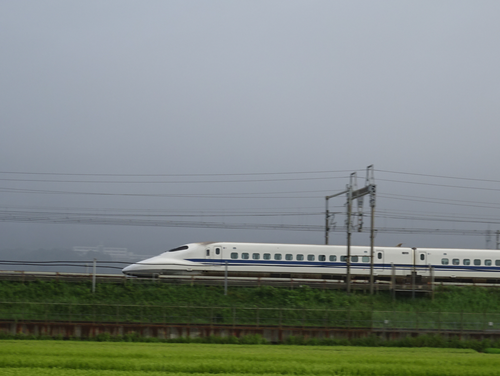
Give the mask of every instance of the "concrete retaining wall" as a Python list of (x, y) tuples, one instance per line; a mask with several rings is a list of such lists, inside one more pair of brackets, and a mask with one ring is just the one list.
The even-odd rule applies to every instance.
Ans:
[(426, 334), (440, 335), (446, 338), (457, 337), (464, 340), (481, 340), (485, 339), (500, 340), (500, 331), (454, 331), (383, 329), (333, 328), (301, 327), (252, 326), (196, 325), (190, 324), (174, 325), (170, 324), (164, 325), (157, 325), (122, 323), (92, 323), (15, 321), (0, 321), (0, 332), (12, 335), (23, 335), (46, 336), (58, 338), (91, 338), (104, 333), (114, 336), (121, 336), (133, 334), (143, 337), (155, 337), (159, 339), (174, 339), (182, 337), (198, 338), (212, 336), (225, 337), (234, 336), (238, 338), (249, 335), (260, 335), (269, 342), (278, 343), (286, 340), (290, 336), (321, 339), (331, 338), (340, 339), (349, 339), (364, 338), (374, 335), (387, 340), (393, 340), (402, 339), (409, 336), (414, 337)]

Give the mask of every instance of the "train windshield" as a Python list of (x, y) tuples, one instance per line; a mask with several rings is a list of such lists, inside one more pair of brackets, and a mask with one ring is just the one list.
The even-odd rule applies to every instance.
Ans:
[(166, 253), (170, 252), (174, 252), (183, 250), (187, 250), (189, 248), (187, 247), (189, 246), (185, 245), (183, 246), (182, 246), (166, 251)]

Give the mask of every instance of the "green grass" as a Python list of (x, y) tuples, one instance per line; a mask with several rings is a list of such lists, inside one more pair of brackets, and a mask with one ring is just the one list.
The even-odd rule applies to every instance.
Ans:
[(467, 312), (391, 311), (315, 308), (286, 308), (234, 307), (143, 305), (131, 305), (92, 303), (0, 302), (0, 320), (42, 320), (76, 322), (129, 322), (147, 324), (206, 324), (274, 326), (292, 326), (362, 328), (409, 329), (419, 329), (469, 331), (500, 330), (500, 314), (496, 312)]
[(198, 375), (215, 374), (240, 375), (386, 375), (497, 375), (500, 364), (500, 356), (493, 354), (483, 354), (470, 350), (420, 348), (416, 349), (342, 347), (304, 347), (290, 346), (169, 344), (74, 342), (70, 341), (11, 341), (0, 341), (0, 375), (76, 375), (112, 375), (116, 376), (129, 375), (153, 376), (162, 374), (181, 375)]
[(172, 285), (164, 283), (140, 283), (136, 281), (130, 281), (121, 284), (105, 283), (98, 284), (96, 293), (92, 295), (90, 282), (80, 282), (76, 283), (55, 281), (42, 281), (22, 282), (0, 281), (0, 302), (43, 302), (77, 304), (170, 305), (236, 307), (285, 308), (342, 309), (360, 311), (368, 310), (387, 311), (424, 311), (471, 312), (479, 313), (488, 312), (500, 312), (500, 289), (475, 287), (459, 288), (447, 287), (438, 289), (433, 300), (428, 297), (421, 297), (413, 300), (409, 297), (400, 297), (394, 302), (389, 292), (379, 292), (375, 297), (365, 293), (353, 292), (350, 296), (343, 291), (315, 289), (304, 287), (294, 289), (267, 287), (241, 288), (231, 287), (227, 296), (224, 295), (222, 287), (213, 287), (178, 285)]
[(293, 289), (266, 287), (244, 288), (230, 288), (227, 297), (223, 293), (223, 287), (179, 286), (160, 283), (141, 283), (133, 280), (120, 284), (98, 284), (96, 293), (92, 295), (90, 282), (71, 283), (56, 281), (13, 282), (0, 281), (0, 320), (41, 320), (66, 321), (165, 323), (259, 325), (315, 326), (322, 327), (369, 327), (393, 329), (408, 328), (447, 330), (500, 330), (500, 289), (475, 288), (443, 288), (437, 291), (434, 300), (424, 296), (414, 300), (407, 297), (399, 297), (395, 302), (387, 292), (372, 296), (360, 292), (349, 295), (342, 291), (314, 289), (307, 287)]

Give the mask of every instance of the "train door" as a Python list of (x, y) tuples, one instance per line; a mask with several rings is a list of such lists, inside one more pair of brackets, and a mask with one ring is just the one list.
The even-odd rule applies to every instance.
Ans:
[(416, 259), (416, 265), (421, 266), (426, 266), (428, 265), (427, 258), (427, 253), (424, 251), (415, 251), (417, 252)]
[(379, 249), (376, 249), (374, 257), (375, 257), (374, 264), (375, 268), (381, 271), (384, 270), (384, 251)]
[(213, 250), (211, 246), (206, 246), (205, 251), (205, 259), (209, 260), (212, 259), (213, 255)]
[(219, 261), (219, 263), (222, 263), (223, 257), (223, 247), (219, 245), (214, 245), (213, 248), (213, 259)]
[(415, 256), (415, 264), (417, 268), (417, 274), (424, 275), (429, 275), (429, 264), (427, 254), (425, 251), (419, 251), (415, 249), (414, 252), (416, 253)]

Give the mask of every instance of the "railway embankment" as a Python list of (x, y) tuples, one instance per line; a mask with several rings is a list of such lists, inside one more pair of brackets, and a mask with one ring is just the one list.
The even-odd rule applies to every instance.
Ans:
[(500, 289), (475, 286), (465, 287), (443, 286), (436, 288), (433, 298), (429, 295), (418, 295), (413, 300), (411, 294), (393, 296), (390, 291), (379, 291), (372, 295), (362, 291), (353, 291), (350, 295), (343, 291), (300, 286), (278, 288), (270, 286), (240, 287), (230, 287), (226, 296), (221, 286), (180, 285), (168, 284), (155, 281), (122, 280), (118, 283), (99, 283), (93, 293), (91, 281), (66, 282), (54, 279), (53, 280), (13, 281), (0, 280), (0, 302), (54, 303), (63, 304), (123, 304), (148, 306), (155, 305), (215, 306), (228, 307), (269, 308), (290, 308), (370, 310), (391, 311), (440, 311), (478, 313), (491, 312), (500, 312)]
[(343, 291), (325, 289), (260, 287), (230, 288), (226, 296), (222, 287), (171, 285), (154, 282), (144, 283), (131, 280), (124, 283), (98, 284), (94, 293), (90, 282), (32, 281), (0, 281), (0, 332), (6, 335), (26, 335), (77, 338), (104, 336), (122, 337), (129, 334), (171, 340), (186, 337), (197, 338), (215, 336), (242, 338), (249, 335), (259, 335), (271, 342), (284, 342), (292, 338), (314, 338), (318, 340), (348, 340), (374, 337), (385, 340), (401, 340), (406, 337), (425, 336), (455, 337), (471, 340), (499, 340), (500, 333), (500, 293), (498, 289), (479, 287), (442, 287), (435, 292), (433, 300), (429, 295), (417, 296), (414, 300), (410, 295), (393, 297), (389, 292), (379, 292), (373, 296), (360, 292), (348, 294)]

